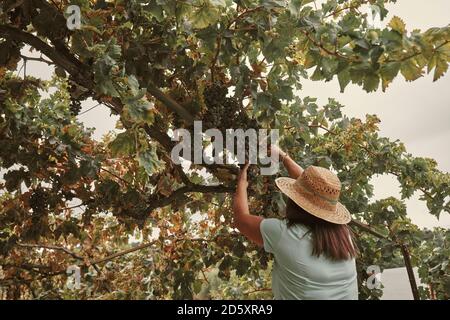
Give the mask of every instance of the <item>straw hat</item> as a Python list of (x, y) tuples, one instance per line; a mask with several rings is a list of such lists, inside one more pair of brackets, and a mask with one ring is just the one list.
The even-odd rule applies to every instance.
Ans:
[(326, 221), (337, 224), (345, 224), (351, 221), (351, 217), (349, 212), (344, 205), (338, 201), (341, 189), (341, 184), (339, 178), (334, 173), (327, 169), (315, 166), (310, 166), (303, 171), (303, 173), (296, 179), (285, 177), (277, 178), (275, 181), (278, 188), (298, 205), (311, 214)]

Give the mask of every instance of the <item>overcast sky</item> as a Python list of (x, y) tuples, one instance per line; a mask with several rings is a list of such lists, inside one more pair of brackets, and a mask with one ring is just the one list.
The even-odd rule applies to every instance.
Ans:
[[(432, 82), (432, 75), (428, 75), (411, 83), (406, 83), (401, 76), (395, 79), (384, 94), (381, 90), (374, 93), (367, 94), (360, 87), (351, 84), (346, 88), (345, 93), (340, 93), (339, 86), (337, 80), (326, 83), (302, 80), (303, 88), (299, 94), (303, 97), (307, 95), (318, 98), (321, 104), (327, 103), (327, 97), (334, 97), (345, 106), (344, 113), (351, 117), (365, 118), (365, 114), (377, 114), (382, 121), (380, 125), (382, 135), (394, 139), (399, 139), (404, 142), (409, 152), (416, 156), (424, 156), (436, 159), (439, 164), (439, 170), (450, 172), (450, 153), (449, 149), (450, 133), (450, 77), (448, 73), (436, 82)], [(386, 24), (393, 15), (398, 15), (405, 21), (408, 30), (417, 29), (425, 30), (431, 27), (442, 27), (449, 24), (450, 0), (400, 0), (395, 4), (388, 5), (390, 13), (386, 20), (381, 23)], [(442, 215), (440, 221), (429, 214), (424, 203), (418, 201), (418, 193), (411, 199), (407, 200), (408, 213), (414, 223), (422, 227), (442, 226), (446, 228), (450, 227), (450, 215), (446, 214)], [(79, 117), (87, 127), (96, 127), (95, 138), (99, 139), (108, 131), (114, 129), (117, 118), (111, 117), (109, 111), (105, 107), (100, 106)], [(376, 199), (392, 196), (399, 197), (398, 184), (394, 178), (389, 176), (381, 176), (374, 179)], [(27, 66), (27, 73), (46, 79), (51, 77), (52, 69), (40, 63), (30, 61)], [(84, 102), (82, 112), (95, 105), (93, 101)]]
[[(361, 87), (351, 84), (346, 88), (344, 93), (340, 93), (338, 81), (323, 82), (303, 81), (302, 96), (311, 95), (319, 98), (319, 102), (326, 103), (328, 97), (334, 97), (345, 106), (344, 113), (351, 117), (364, 118), (366, 114), (376, 114), (381, 120), (380, 128), (381, 135), (404, 142), (408, 151), (414, 155), (433, 158), (438, 162), (439, 169), (446, 172), (450, 172), (450, 74), (446, 73), (444, 77), (435, 82), (432, 81), (432, 73), (412, 82), (406, 82), (402, 76), (398, 76), (384, 93), (380, 90), (374, 93), (366, 93)], [(394, 15), (401, 17), (406, 24), (407, 30), (420, 29), (424, 31), (431, 27), (444, 27), (450, 23), (450, 0), (400, 0), (395, 4), (388, 5), (389, 15), (381, 24), (385, 25)], [(425, 204), (418, 200), (418, 193), (412, 198), (407, 201), (408, 214), (413, 221), (421, 227), (441, 226), (450, 228), (450, 214), (442, 214), (440, 221), (429, 214)], [(382, 198), (390, 196), (399, 196), (398, 182), (391, 176), (380, 176), (374, 180), (376, 198)]]

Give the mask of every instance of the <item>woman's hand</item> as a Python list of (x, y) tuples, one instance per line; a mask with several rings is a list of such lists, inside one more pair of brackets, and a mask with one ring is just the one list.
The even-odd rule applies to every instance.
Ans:
[(247, 174), (248, 169), (249, 165), (249, 162), (246, 162), (244, 166), (241, 169), (238, 176), (237, 181), (237, 188), (241, 187), (246, 188), (248, 187)]
[(287, 156), (287, 153), (283, 151), (276, 145), (271, 144), (269, 147), (269, 152), (271, 156), (274, 155), (276, 157), (280, 157), (282, 161), (283, 159), (283, 158)]
[(300, 165), (297, 164), (294, 160), (290, 158), (288, 154), (282, 150), (276, 145), (271, 144), (269, 148), (270, 156), (274, 155), (275, 157), (279, 157), (281, 161), (284, 165), (288, 172), (290, 177), (294, 179), (296, 179), (302, 174), (303, 170)]
[[(272, 156), (273, 155), (276, 157), (281, 157), (282, 160), (286, 155), (287, 157), (287, 153), (281, 150), (277, 145), (271, 144), (266, 146), (268, 147), (267, 148), (268, 156)], [(265, 136), (261, 142), (262, 143), (267, 143), (268, 136)]]

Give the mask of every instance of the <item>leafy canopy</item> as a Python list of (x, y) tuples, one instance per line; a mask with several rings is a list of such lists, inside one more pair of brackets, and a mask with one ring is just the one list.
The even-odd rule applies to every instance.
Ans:
[[(422, 297), (449, 298), (448, 234), (445, 230), (423, 232), (408, 219), (404, 200), (419, 192), (431, 215), (450, 212), (449, 173), (439, 172), (435, 160), (411, 156), (400, 141), (391, 141), (378, 135), (378, 117), (369, 114), (366, 119), (350, 119), (343, 115), (341, 104), (332, 98), (322, 106), (301, 91), (302, 78), (328, 82), (336, 77), (343, 92), (350, 83), (368, 92), (385, 91), (397, 76), (413, 81), (432, 71), (435, 82), (447, 71), (450, 57), (450, 27), (409, 31), (400, 16), (385, 22), (388, 0), (328, 0), (317, 7), (314, 1), (236, 0), (70, 1), (81, 8), (82, 28), (71, 31), (66, 28), (66, 0), (5, 1), (0, 4), (0, 164), (3, 174), (0, 211), (0, 296), (8, 298), (189, 298), (202, 296), (248, 298), (269, 296), (271, 257), (252, 245), (231, 228), (230, 199), (237, 167), (230, 165), (193, 165), (188, 171), (170, 161), (173, 144), (168, 133), (171, 128), (190, 127), (193, 120), (211, 118), (213, 107), (205, 95), (217, 83), (231, 93), (231, 97), (219, 100), (216, 107), (224, 109), (225, 101), (244, 116), (236, 126), (250, 122), (261, 128), (278, 128), (282, 137), (281, 143), (301, 165), (319, 165), (336, 170), (343, 184), (342, 200), (352, 213), (361, 253), (358, 265), (361, 298), (379, 298), (381, 290), (367, 290), (365, 269), (370, 265), (393, 266), (401, 260), (400, 249), (407, 245), (414, 265), (418, 266), (423, 283), (432, 285), (432, 291), (421, 289)], [(77, 117), (84, 99), (93, 99), (119, 117), (118, 134), (108, 134), (100, 142), (92, 139), (92, 130), (85, 128)], [(251, 212), (269, 217), (280, 216), (284, 206), (283, 196), (275, 190), (272, 177), (251, 175)], [(373, 201), (372, 176), (389, 173), (399, 179), (401, 200), (394, 197)], [(50, 82), (28, 76), (22, 64), (34, 59), (54, 67), (55, 75)], [(68, 290), (66, 268), (73, 263), (82, 267), (82, 286), (80, 290)], [(366, 6), (386, 23), (383, 28), (373, 28), (367, 14), (362, 13)], [(28, 46), (42, 54), (41, 59), (25, 56)], [(145, 243), (129, 252), (130, 241), (136, 237)], [(443, 250), (431, 251), (435, 242)]]

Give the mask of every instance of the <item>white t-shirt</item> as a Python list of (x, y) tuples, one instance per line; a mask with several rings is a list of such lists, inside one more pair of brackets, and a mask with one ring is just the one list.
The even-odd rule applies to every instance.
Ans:
[(355, 259), (334, 261), (322, 255), (318, 257), (312, 255), (312, 237), (306, 226), (298, 224), (288, 228), (285, 220), (268, 218), (261, 221), (260, 228), (263, 239), (265, 251), (269, 252), (274, 254), (274, 264), (272, 272), (272, 291), (276, 300), (305, 300), (309, 299), (330, 300), (358, 300), (357, 276)]

